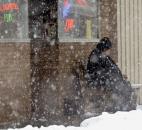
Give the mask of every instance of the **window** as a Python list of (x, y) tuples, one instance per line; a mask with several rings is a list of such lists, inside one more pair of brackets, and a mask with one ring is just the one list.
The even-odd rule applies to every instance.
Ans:
[(58, 7), (58, 33), (59, 41), (66, 42), (72, 42), (77, 41), (75, 42), (82, 41), (87, 42), (96, 41), (99, 37), (99, 22), (98, 18), (99, 12), (99, 5), (98, 0), (59, 0)]
[(16, 40), (20, 41), (19, 40), (23, 41), (28, 39), (28, 0), (0, 0), (0, 40)]
[(35, 0), (33, 1), (29, 1), (29, 6), (30, 10), (29, 15), (29, 22), (30, 38), (33, 39), (40, 39), (48, 41), (51, 41), (53, 39), (57, 39), (57, 6), (57, 0)]

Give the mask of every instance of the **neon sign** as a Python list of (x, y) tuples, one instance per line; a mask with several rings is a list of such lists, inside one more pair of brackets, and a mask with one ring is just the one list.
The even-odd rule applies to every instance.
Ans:
[(67, 17), (69, 14), (71, 9), (71, 5), (69, 1), (70, 0), (64, 0), (63, 15), (63, 18)]
[(3, 13), (3, 21), (7, 23), (13, 22), (14, 16), (15, 15), (11, 13), (13, 12), (8, 12), (11, 11), (15, 10), (18, 11), (19, 9), (19, 7), (17, 3), (13, 2), (10, 3), (9, 1), (8, 3), (0, 4), (0, 13)]
[(75, 2), (81, 6), (87, 6), (87, 4), (86, 0), (75, 0), (77, 1)]
[(28, 5), (28, 0), (0, 0), (0, 30), (0, 39), (24, 39), (28, 38), (28, 9), (27, 11)]
[(14, 3), (9, 3), (1, 4), (0, 7), (0, 12), (2, 12), (14, 10), (19, 10), (19, 8), (17, 4), (18, 3), (16, 3), (12, 2)]
[(98, 27), (99, 20), (98, 16), (99, 0), (59, 0), (58, 8), (59, 10), (58, 14), (59, 18), (58, 27), (58, 33), (59, 41), (66, 41), (67, 38), (67, 41), (72, 40), (70, 41), (76, 42), (82, 40), (87, 41), (91, 41), (98, 37), (99, 35), (99, 25)]
[(75, 21), (74, 23), (74, 19), (66, 19), (65, 24), (65, 26), (64, 31), (67, 32), (71, 31), (73, 29)]
[(4, 15), (4, 21), (8, 23), (8, 22), (12, 22), (13, 21), (13, 17), (11, 13), (7, 13), (5, 14)]

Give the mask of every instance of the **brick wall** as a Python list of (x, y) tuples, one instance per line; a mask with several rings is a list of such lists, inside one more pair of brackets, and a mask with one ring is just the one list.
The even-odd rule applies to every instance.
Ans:
[(59, 50), (58, 45), (49, 46), (51, 45), (45, 41), (36, 39), (31, 42), (32, 46), (31, 47), (31, 57), (32, 77), (32, 81), (31, 85), (32, 89), (32, 123), (36, 125), (41, 123), (40, 122), (45, 122), (46, 125), (50, 123), (50, 122), (54, 123), (54, 119), (53, 118), (57, 117), (56, 115), (59, 111), (59, 103), (58, 99), (59, 95), (58, 88), (59, 88), (58, 84), (58, 80), (57, 78), (58, 74), (58, 70), (59, 54)]
[(26, 121), (30, 119), (31, 109), (30, 105), (31, 101), (30, 94), (31, 96), (30, 81), (30, 44), (22, 43), (0, 43), (0, 60), (1, 58), (0, 65), (0, 124), (4, 123), (5, 124), (10, 124), (10, 122), (17, 122)]
[[(37, 104), (33, 106), (34, 109), (33, 120), (39, 122), (39, 121), (43, 122), (47, 122), (44, 124), (62, 124), (69, 125), (74, 124), (72, 125), (78, 124), (83, 119), (78, 114), (70, 116), (66, 115), (64, 108), (65, 106), (64, 102), (65, 103), (69, 99), (75, 102), (79, 102), (77, 98), (78, 98), (78, 96), (75, 90), (73, 82), (74, 82), (74, 69), (77, 69), (80, 64), (84, 64), (86, 61), (90, 53), (95, 47), (95, 43), (59, 43), (58, 45), (48, 46), (48, 43), (44, 43), (42, 47), (42, 43), (37, 41), (37, 47), (35, 46), (33, 50), (37, 50), (37, 52), (33, 51), (32, 64), (33, 69), (34, 67), (32, 74), (36, 74), (31, 77), (36, 79), (35, 86), (33, 83), (33, 90), (36, 90), (36, 92), (33, 91), (33, 99), (35, 100), (35, 104)], [(101, 7), (100, 5), (101, 13), (101, 30), (101, 37), (108, 36), (112, 40), (113, 44), (113, 48), (111, 54), (113, 58), (117, 61), (117, 40), (116, 33), (117, 29), (116, 22), (116, 0), (101, 0)], [(89, 106), (91, 104), (86, 104), (86, 106), (88, 105)], [(38, 57), (36, 58), (34, 60), (34, 57)], [(37, 63), (33, 62), (37, 61)]]
[(101, 16), (101, 37), (102, 37), (106, 36), (110, 38), (113, 44), (113, 47), (111, 51), (111, 55), (113, 59), (117, 62), (118, 60), (118, 54), (117, 50), (118, 52), (117, 45), (117, 0), (101, 0), (101, 4), (100, 8), (101, 12), (100, 10)]
[[(78, 96), (75, 90), (73, 82), (75, 78), (74, 77), (74, 69), (76, 69), (81, 65), (85, 63), (90, 53), (95, 47), (95, 43), (83, 43), (85, 44), (77, 43), (61, 43), (50, 46), (46, 41), (41, 41), (37, 40), (31, 42), (31, 46), (25, 43), (0, 43), (0, 55), (1, 59), (0, 66), (0, 123), (17, 122), (21, 120), (27, 120), (31, 117), (32, 121), (36, 123), (37, 126), (39, 122), (45, 122), (46, 125), (53, 124), (66, 124), (64, 125), (78, 124), (82, 119), (79, 115), (67, 116), (64, 109), (65, 105), (64, 103), (69, 99), (79, 103)], [(113, 48), (111, 54), (113, 58), (117, 61), (117, 39), (116, 34), (117, 30), (116, 13), (116, 0), (101, 0), (100, 7), (101, 28), (100, 31), (101, 37), (108, 36), (112, 40), (113, 44)], [(32, 99), (32, 104), (30, 103)], [(87, 104), (88, 106), (91, 104)]]
[[(82, 45), (81, 43), (60, 43), (59, 46), (59, 69), (58, 67), (59, 73), (59, 81), (60, 81), (59, 85), (60, 87), (59, 91), (60, 93), (59, 97), (61, 110), (64, 112), (63, 110), (64, 100), (65, 98), (70, 99), (74, 100), (73, 101), (77, 100), (75, 98), (77, 97), (76, 93), (74, 91), (74, 84), (73, 86), (74, 79), (74, 75), (72, 71), (74, 68), (78, 69), (78, 64), (85, 62), (86, 62), (87, 59), (91, 51), (95, 48), (95, 44), (91, 43), (86, 43)], [(101, 1), (100, 5), (101, 29), (100, 28), (101, 37), (108, 36), (106, 37), (110, 37), (110, 38), (113, 43), (113, 48), (111, 52), (111, 55), (116, 62), (117, 60), (117, 36), (116, 38), (117, 29), (116, 6), (116, 0), (104, 0), (106, 1)], [(69, 121), (73, 123), (73, 121), (75, 122), (79, 121), (81, 117), (80, 116), (72, 116), (71, 120), (66, 117), (66, 121), (69, 122)], [(84, 107), (85, 110), (85, 107), (91, 105), (91, 102), (90, 104), (86, 104)], [(89, 93), (91, 94), (91, 90)]]

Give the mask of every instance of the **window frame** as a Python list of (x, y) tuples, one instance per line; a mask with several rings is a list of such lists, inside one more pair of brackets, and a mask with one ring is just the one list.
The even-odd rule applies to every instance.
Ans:
[[(98, 26), (97, 24), (98, 28), (98, 33), (97, 31), (98, 38), (86, 39), (88, 38), (73, 38), (59, 37), (58, 33), (59, 35), (59, 29), (58, 27), (57, 29), (57, 33), (58, 41), (64, 43), (70, 43), (70, 42), (74, 43), (83, 42), (81, 43), (88, 42), (90, 43), (95, 42), (95, 43), (99, 42), (101, 34), (101, 30), (100, 32), (101, 28), (101, 19), (100, 18), (101, 14), (100, 11), (101, 13), (100, 6), (101, 1), (99, 0), (97, 0), (98, 4), (97, 2), (98, 8), (97, 9), (98, 13), (97, 11), (97, 16)], [(59, 18), (59, 0), (58, 0), (58, 4), (57, 7), (58, 5), (57, 11), (58, 15), (57, 13), (58, 17), (57, 15), (57, 23), (59, 28), (60, 21)]]
[[(1, 38), (0, 36), (0, 43), (26, 43), (24, 42), (28, 43), (32, 40), (29, 38), (29, 4), (28, 0), (27, 1), (27, 8), (26, 6), (27, 10), (24, 15), (26, 15), (27, 18), (26, 19), (27, 21), (26, 22), (27, 26), (26, 24), (27, 30), (27, 38)], [(26, 32), (21, 31), (24, 33)]]

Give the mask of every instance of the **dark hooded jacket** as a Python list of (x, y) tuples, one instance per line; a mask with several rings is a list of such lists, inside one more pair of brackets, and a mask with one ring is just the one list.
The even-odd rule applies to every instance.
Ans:
[(88, 73), (90, 77), (89, 79), (89, 83), (94, 87), (99, 88), (101, 87), (106, 88), (117, 89), (121, 89), (120, 85), (119, 87), (118, 85), (123, 82), (124, 82), (124, 80), (122, 74), (120, 70), (113, 60), (112, 59), (111, 57), (107, 56), (103, 56), (101, 52), (101, 51), (96, 48), (96, 49), (93, 50), (90, 55), (88, 59), (87, 70)]
[[(101, 52), (97, 49), (94, 49), (91, 53), (88, 59), (87, 69), (89, 77), (88, 80), (88, 86), (91, 87), (95, 88), (99, 90), (105, 90), (105, 92), (111, 92), (112, 96), (111, 94), (112, 100), (111, 99), (112, 107), (111, 111), (116, 112), (114, 111), (127, 110), (131, 110), (136, 109), (136, 96), (131, 86), (130, 82), (129, 82), (124, 79), (120, 70), (111, 57), (107, 56), (103, 56)], [(106, 109), (110, 109), (109, 107)], [(116, 97), (118, 98), (115, 98)]]
[[(97, 88), (97, 90), (106, 90), (101, 92), (104, 92), (104, 94), (102, 97), (105, 103), (109, 99), (104, 99), (104, 96), (106, 92), (109, 93), (110, 97), (110, 102), (107, 104), (113, 104), (107, 107), (109, 108), (105, 108), (107, 105), (104, 106), (105, 109), (104, 110), (107, 111), (106, 109), (109, 109), (114, 112), (120, 110), (131, 110), (136, 108), (136, 96), (134, 93), (130, 83), (124, 79), (122, 74), (120, 70), (111, 57), (107, 56), (102, 53), (103, 52), (111, 48), (111, 43), (108, 38), (103, 38), (97, 45), (96, 47), (91, 53), (88, 58), (87, 68), (87, 72), (88, 86), (92, 88)], [(97, 100), (95, 101), (98, 101), (98, 97)], [(98, 91), (97, 91), (98, 93), (100, 92)], [(99, 98), (100, 100), (100, 95)]]

